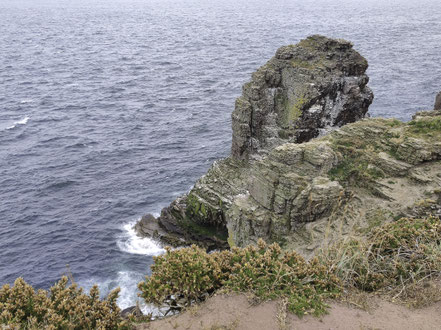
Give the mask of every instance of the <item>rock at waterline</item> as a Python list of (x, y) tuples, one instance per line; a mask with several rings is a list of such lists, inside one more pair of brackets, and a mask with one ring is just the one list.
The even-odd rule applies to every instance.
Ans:
[(121, 317), (125, 319), (126, 319), (131, 315), (135, 317), (136, 318), (140, 318), (144, 316), (139, 306), (130, 306), (132, 307), (125, 308), (125, 309), (121, 311)]

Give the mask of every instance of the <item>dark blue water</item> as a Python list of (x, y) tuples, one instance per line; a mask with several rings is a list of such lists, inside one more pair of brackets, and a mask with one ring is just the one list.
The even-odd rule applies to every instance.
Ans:
[(249, 79), (251, 73), (270, 58), (281, 45), (292, 44), (309, 35), (317, 33), (351, 40), (370, 63), (371, 86), (376, 97), (370, 111), (372, 115), (392, 117), (408, 120), (416, 110), (432, 108), (436, 91), (441, 90), (441, 1), (357, 1), (169, 0), (0, 0), (0, 284), (13, 282), (18, 275), (37, 287), (46, 288), (64, 274), (68, 263), (76, 281), (87, 287), (94, 283), (100, 284), (103, 292), (119, 285), (123, 288), (120, 304), (124, 308), (136, 300), (136, 284), (149, 270), (153, 255), (161, 252), (160, 247), (147, 240), (137, 239), (130, 227), (139, 217), (148, 212), (156, 213), (177, 196), (188, 190), (197, 178), (205, 172), (213, 160), (228, 155), (231, 141), (230, 115), (242, 84)]

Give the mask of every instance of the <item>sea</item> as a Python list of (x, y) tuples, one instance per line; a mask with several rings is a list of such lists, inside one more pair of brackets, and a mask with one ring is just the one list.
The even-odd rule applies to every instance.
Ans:
[(242, 86), (254, 71), (274, 55), (279, 46), (296, 43), (313, 33), (350, 40), (369, 63), (368, 73), (375, 98), (369, 112), (373, 116), (394, 117), (408, 122), (415, 111), (433, 108), (435, 94), (441, 90), (441, 0), (363, 0), (172, 0), (0, 0), (0, 286), (21, 277), (37, 288), (47, 289), (65, 274), (71, 274), (75, 281), (87, 289), (97, 283), (103, 296), (116, 287), (122, 288), (118, 304), (124, 308), (135, 304), (138, 299), (137, 283), (149, 274), (153, 258), (164, 251), (161, 245), (149, 239), (137, 237), (133, 229), (135, 222), (146, 213), (157, 214), (174, 199), (188, 190), (216, 159), (228, 156), (231, 144), (231, 113)]

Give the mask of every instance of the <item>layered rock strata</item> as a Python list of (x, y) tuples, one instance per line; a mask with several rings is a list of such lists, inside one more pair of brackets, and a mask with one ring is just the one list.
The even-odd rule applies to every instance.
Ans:
[(303, 144), (286, 143), (274, 149), (265, 157), (251, 165), (246, 193), (235, 197), (226, 214), (227, 227), (231, 235), (230, 243), (242, 246), (255, 242), (260, 236), (269, 241), (276, 241), (288, 248), (293, 248), (306, 254), (342, 235), (356, 234), (368, 229), (378, 221), (385, 221), (404, 216), (418, 216), (426, 206), (432, 215), (440, 216), (441, 180), (441, 110), (418, 113), (408, 124), (392, 119), (365, 119), (332, 132), (328, 135)]
[[(366, 61), (352, 49), (350, 43), (314, 35), (295, 46), (281, 47), (276, 56), (254, 74), (251, 82), (245, 85), (243, 95), (237, 100), (233, 118), (233, 143), (231, 156), (215, 162), (206, 175), (199, 179), (192, 190), (162, 210), (160, 217), (145, 216), (136, 226), (138, 233), (154, 237), (174, 246), (196, 243), (210, 249), (223, 248), (235, 245), (243, 246), (263, 238), (268, 241), (276, 241), (286, 247), (308, 254), (335, 237), (368, 229), (379, 220), (428, 211), (438, 212), (438, 199), (441, 189), (441, 111), (420, 112), (407, 124), (391, 119), (364, 119), (333, 131), (325, 136), (317, 137), (324, 132), (362, 118), (372, 100), (372, 92), (367, 88)], [(297, 115), (292, 116), (294, 107)]]

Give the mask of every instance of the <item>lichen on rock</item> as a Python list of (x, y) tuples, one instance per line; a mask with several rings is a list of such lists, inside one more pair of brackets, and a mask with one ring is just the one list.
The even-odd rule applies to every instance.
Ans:
[(323, 137), (301, 144), (287, 143), (272, 150), (268, 155), (252, 164), (249, 175), (248, 193), (235, 198), (230, 209), (226, 213), (227, 226), (232, 233), (235, 244), (241, 246), (257, 242), (258, 237), (269, 241), (276, 241), (306, 254), (316, 248), (328, 238), (330, 242), (334, 238), (369, 226), (370, 219), (367, 215), (379, 208), (390, 215), (408, 215), (414, 205), (430, 196), (434, 197), (441, 186), (440, 174), (441, 166), (441, 128), (436, 124), (441, 118), (441, 112), (437, 111), (425, 116), (416, 116), (414, 120), (406, 124), (392, 119), (366, 119), (345, 126)]
[(364, 117), (373, 99), (373, 94), (367, 85), (369, 79), (365, 73), (368, 66), (367, 62), (359, 53), (352, 49), (352, 44), (346, 41), (331, 39), (315, 34), (297, 44), (279, 48), (275, 56), (253, 74), (250, 82), (244, 85), (242, 96), (237, 99), (232, 118), (233, 135), (232, 156), (237, 159), (246, 160), (254, 154), (270, 150), (278, 145), (288, 142), (305, 142), (336, 127), (358, 120)]

